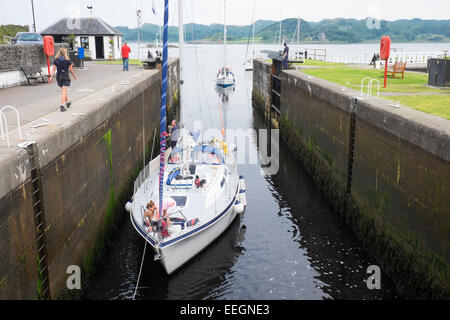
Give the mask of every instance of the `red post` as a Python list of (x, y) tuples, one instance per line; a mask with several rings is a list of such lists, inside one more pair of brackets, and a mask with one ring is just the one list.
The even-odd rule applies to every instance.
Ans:
[(48, 70), (48, 74), (50, 74), (50, 62), (48, 54), (47, 57), (47, 62)]
[(381, 39), (380, 44), (380, 58), (381, 60), (385, 60), (385, 65), (384, 84), (384, 88), (386, 88), (387, 82), (387, 74), (388, 60), (390, 56), (391, 39), (387, 36), (383, 36)]
[(54, 40), (52, 36), (44, 36), (43, 41), (44, 52), (47, 58), (48, 73), (50, 76), (50, 63), (49, 56), (53, 56), (54, 54)]

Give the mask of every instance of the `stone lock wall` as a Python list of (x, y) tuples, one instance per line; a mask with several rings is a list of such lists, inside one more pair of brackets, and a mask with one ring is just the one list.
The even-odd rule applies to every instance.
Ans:
[[(157, 70), (144, 71), (127, 87), (123, 86), (113, 94), (104, 90), (95, 94), (76, 108), (85, 115), (69, 121), (48, 117), (54, 125), (43, 128), (36, 137), (36, 146), (41, 174), (44, 210), (46, 225), (45, 229), (51, 297), (56, 298), (66, 290), (67, 268), (72, 265), (76, 265), (87, 271), (93, 267), (96, 255), (118, 207), (123, 205), (119, 201), (132, 180), (142, 162), (144, 148), (148, 151), (152, 144), (154, 131), (159, 132), (159, 119), (161, 76)], [(26, 151), (18, 150), (15, 155), (0, 159), (0, 231), (3, 235), (0, 244), (0, 299), (36, 299), (39, 295), (40, 287), (32, 197), (30, 166)], [(172, 61), (169, 75), (172, 86), (170, 94), (175, 95), (179, 90), (178, 61)], [(177, 100), (171, 97), (172, 107), (178, 113)]]
[(272, 68), (271, 63), (265, 63), (260, 60), (254, 60), (253, 83), (252, 100), (257, 109), (261, 112), (267, 117), (269, 116), (270, 112), (271, 90), (271, 72)]
[[(282, 73), (282, 95), (281, 100), (280, 135), (298, 160), (308, 171), (317, 185), (327, 196), (337, 212), (341, 215), (381, 264), (384, 271), (392, 277), (401, 295), (408, 298), (450, 298), (450, 147), (450, 121), (407, 108), (393, 109), (389, 107), (389, 101), (381, 99), (353, 99), (360, 94), (352, 89), (341, 90), (341, 86), (316, 78), (311, 78), (299, 71), (288, 70)], [(267, 76), (268, 68), (260, 61), (254, 61), (254, 72), (258, 78)], [(265, 89), (257, 86), (254, 90), (254, 105), (260, 105)], [(267, 75), (260, 76), (264, 69)]]

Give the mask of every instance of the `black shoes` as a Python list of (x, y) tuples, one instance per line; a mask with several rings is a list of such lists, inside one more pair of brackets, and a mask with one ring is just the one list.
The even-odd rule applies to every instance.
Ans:
[(70, 102), (66, 102), (65, 107), (62, 103), (60, 106), (60, 111), (63, 112), (67, 111), (66, 107), (69, 108), (70, 108), (72, 103)]

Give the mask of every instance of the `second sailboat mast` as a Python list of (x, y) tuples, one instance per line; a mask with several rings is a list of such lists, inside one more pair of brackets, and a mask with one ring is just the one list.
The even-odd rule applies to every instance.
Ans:
[(226, 69), (227, 65), (227, 52), (226, 48), (227, 42), (227, 35), (226, 18), (226, 0), (224, 0), (224, 41), (224, 66)]
[(183, 86), (184, 80), (184, 68), (183, 70), (184, 62), (184, 33), (183, 4), (183, 0), (178, 0), (178, 13), (179, 35), (179, 55), (180, 77), (180, 91), (179, 95), (180, 107), (180, 123), (182, 127), (185, 127), (185, 118), (183, 113), (184, 85)]

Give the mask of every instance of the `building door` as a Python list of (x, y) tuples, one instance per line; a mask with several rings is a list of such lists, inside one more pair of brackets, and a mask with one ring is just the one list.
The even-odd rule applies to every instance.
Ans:
[(103, 59), (105, 58), (104, 53), (104, 46), (103, 37), (95, 37), (96, 55), (96, 59)]

